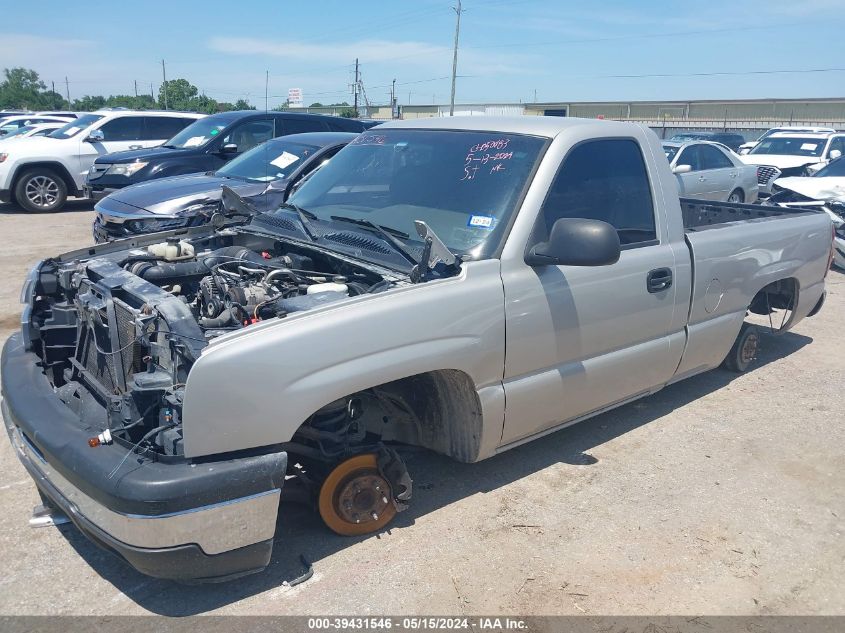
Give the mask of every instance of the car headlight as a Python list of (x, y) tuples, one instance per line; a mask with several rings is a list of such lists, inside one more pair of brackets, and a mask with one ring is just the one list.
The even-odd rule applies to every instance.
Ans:
[(145, 162), (132, 162), (134, 163), (116, 164), (112, 164), (107, 170), (104, 175), (114, 175), (131, 176), (138, 171), (145, 167), (149, 163)]
[(9, 156), (8, 153), (0, 153), (0, 163), (4, 162), (8, 157)]

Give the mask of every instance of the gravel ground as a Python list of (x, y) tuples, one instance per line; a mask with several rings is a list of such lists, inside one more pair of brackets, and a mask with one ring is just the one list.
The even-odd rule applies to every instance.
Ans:
[[(0, 562), (0, 613), (5, 614), (352, 614), (845, 614), (845, 436), (840, 401), (843, 383), (845, 276), (834, 272), (829, 277), (829, 299), (822, 313), (781, 338), (767, 337), (754, 371), (738, 376), (719, 370), (684, 381), (648, 398), (478, 464), (465, 466), (431, 454), (415, 453), (407, 460), (416, 485), (414, 502), (387, 533), (376, 537), (347, 539), (331, 535), (311, 511), (294, 505), (282, 509), (273, 560), (267, 572), (227, 584), (190, 587), (146, 578), (88, 542), (73, 527), (29, 529), (26, 522), (39, 497), (6, 441), (0, 442)], [(19, 287), (27, 269), (39, 258), (90, 243), (90, 207), (78, 202), (61, 214), (27, 215), (0, 205), (0, 342), (17, 327)], [(300, 553), (314, 562), (314, 578), (294, 588), (284, 583), (302, 573)]]

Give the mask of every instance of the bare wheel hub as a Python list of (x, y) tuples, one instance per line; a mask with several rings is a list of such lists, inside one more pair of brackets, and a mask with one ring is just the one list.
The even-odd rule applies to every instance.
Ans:
[(318, 507), (321, 517), (329, 528), (340, 535), (353, 536), (377, 532), (393, 520), (397, 512), (390, 485), (378, 467), (377, 453), (365, 453), (353, 456), (337, 464), (322, 483), (318, 497)]
[(347, 521), (358, 524), (376, 521), (384, 514), (385, 509), (390, 502), (389, 495), (389, 485), (381, 476), (369, 474), (355, 477), (340, 488), (337, 499), (337, 512)]

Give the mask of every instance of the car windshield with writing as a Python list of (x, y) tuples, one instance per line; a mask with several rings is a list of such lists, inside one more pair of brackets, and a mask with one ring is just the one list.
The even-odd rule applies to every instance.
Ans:
[(213, 139), (226, 127), (226, 123), (205, 118), (207, 119), (200, 119), (186, 127), (163, 145), (164, 147), (181, 149), (201, 146)]
[(406, 244), (415, 249), (422, 246), (414, 224), (415, 220), (423, 220), (452, 251), (467, 258), (480, 259), (491, 256), (502, 239), (524, 191), (529, 178), (545, 147), (545, 139), (524, 135), (461, 131), (387, 129), (361, 134), (303, 185), (291, 199), (292, 203), (312, 214), (317, 221), (333, 222), (333, 217), (369, 222), (407, 235)]
[(49, 137), (63, 139), (70, 138), (78, 134), (103, 118), (103, 115), (91, 114), (86, 114), (72, 121), (48, 135)]
[(758, 144), (749, 154), (786, 155), (817, 157), (821, 156), (826, 143), (826, 139), (809, 137), (769, 137)]
[(217, 171), (217, 175), (253, 182), (267, 182), (288, 177), (319, 149), (315, 146), (290, 142), (281, 140), (267, 142), (253, 149), (234, 159)]

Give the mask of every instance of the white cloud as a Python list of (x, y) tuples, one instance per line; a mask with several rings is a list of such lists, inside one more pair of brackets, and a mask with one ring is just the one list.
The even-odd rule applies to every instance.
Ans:
[(449, 48), (420, 42), (408, 41), (368, 40), (332, 45), (312, 44), (286, 40), (269, 40), (246, 37), (214, 37), (209, 42), (209, 47), (217, 51), (237, 55), (260, 55), (300, 61), (335, 62), (348, 64), (357, 57), (364, 62), (372, 63), (389, 61), (400, 58), (412, 61), (449, 53)]

